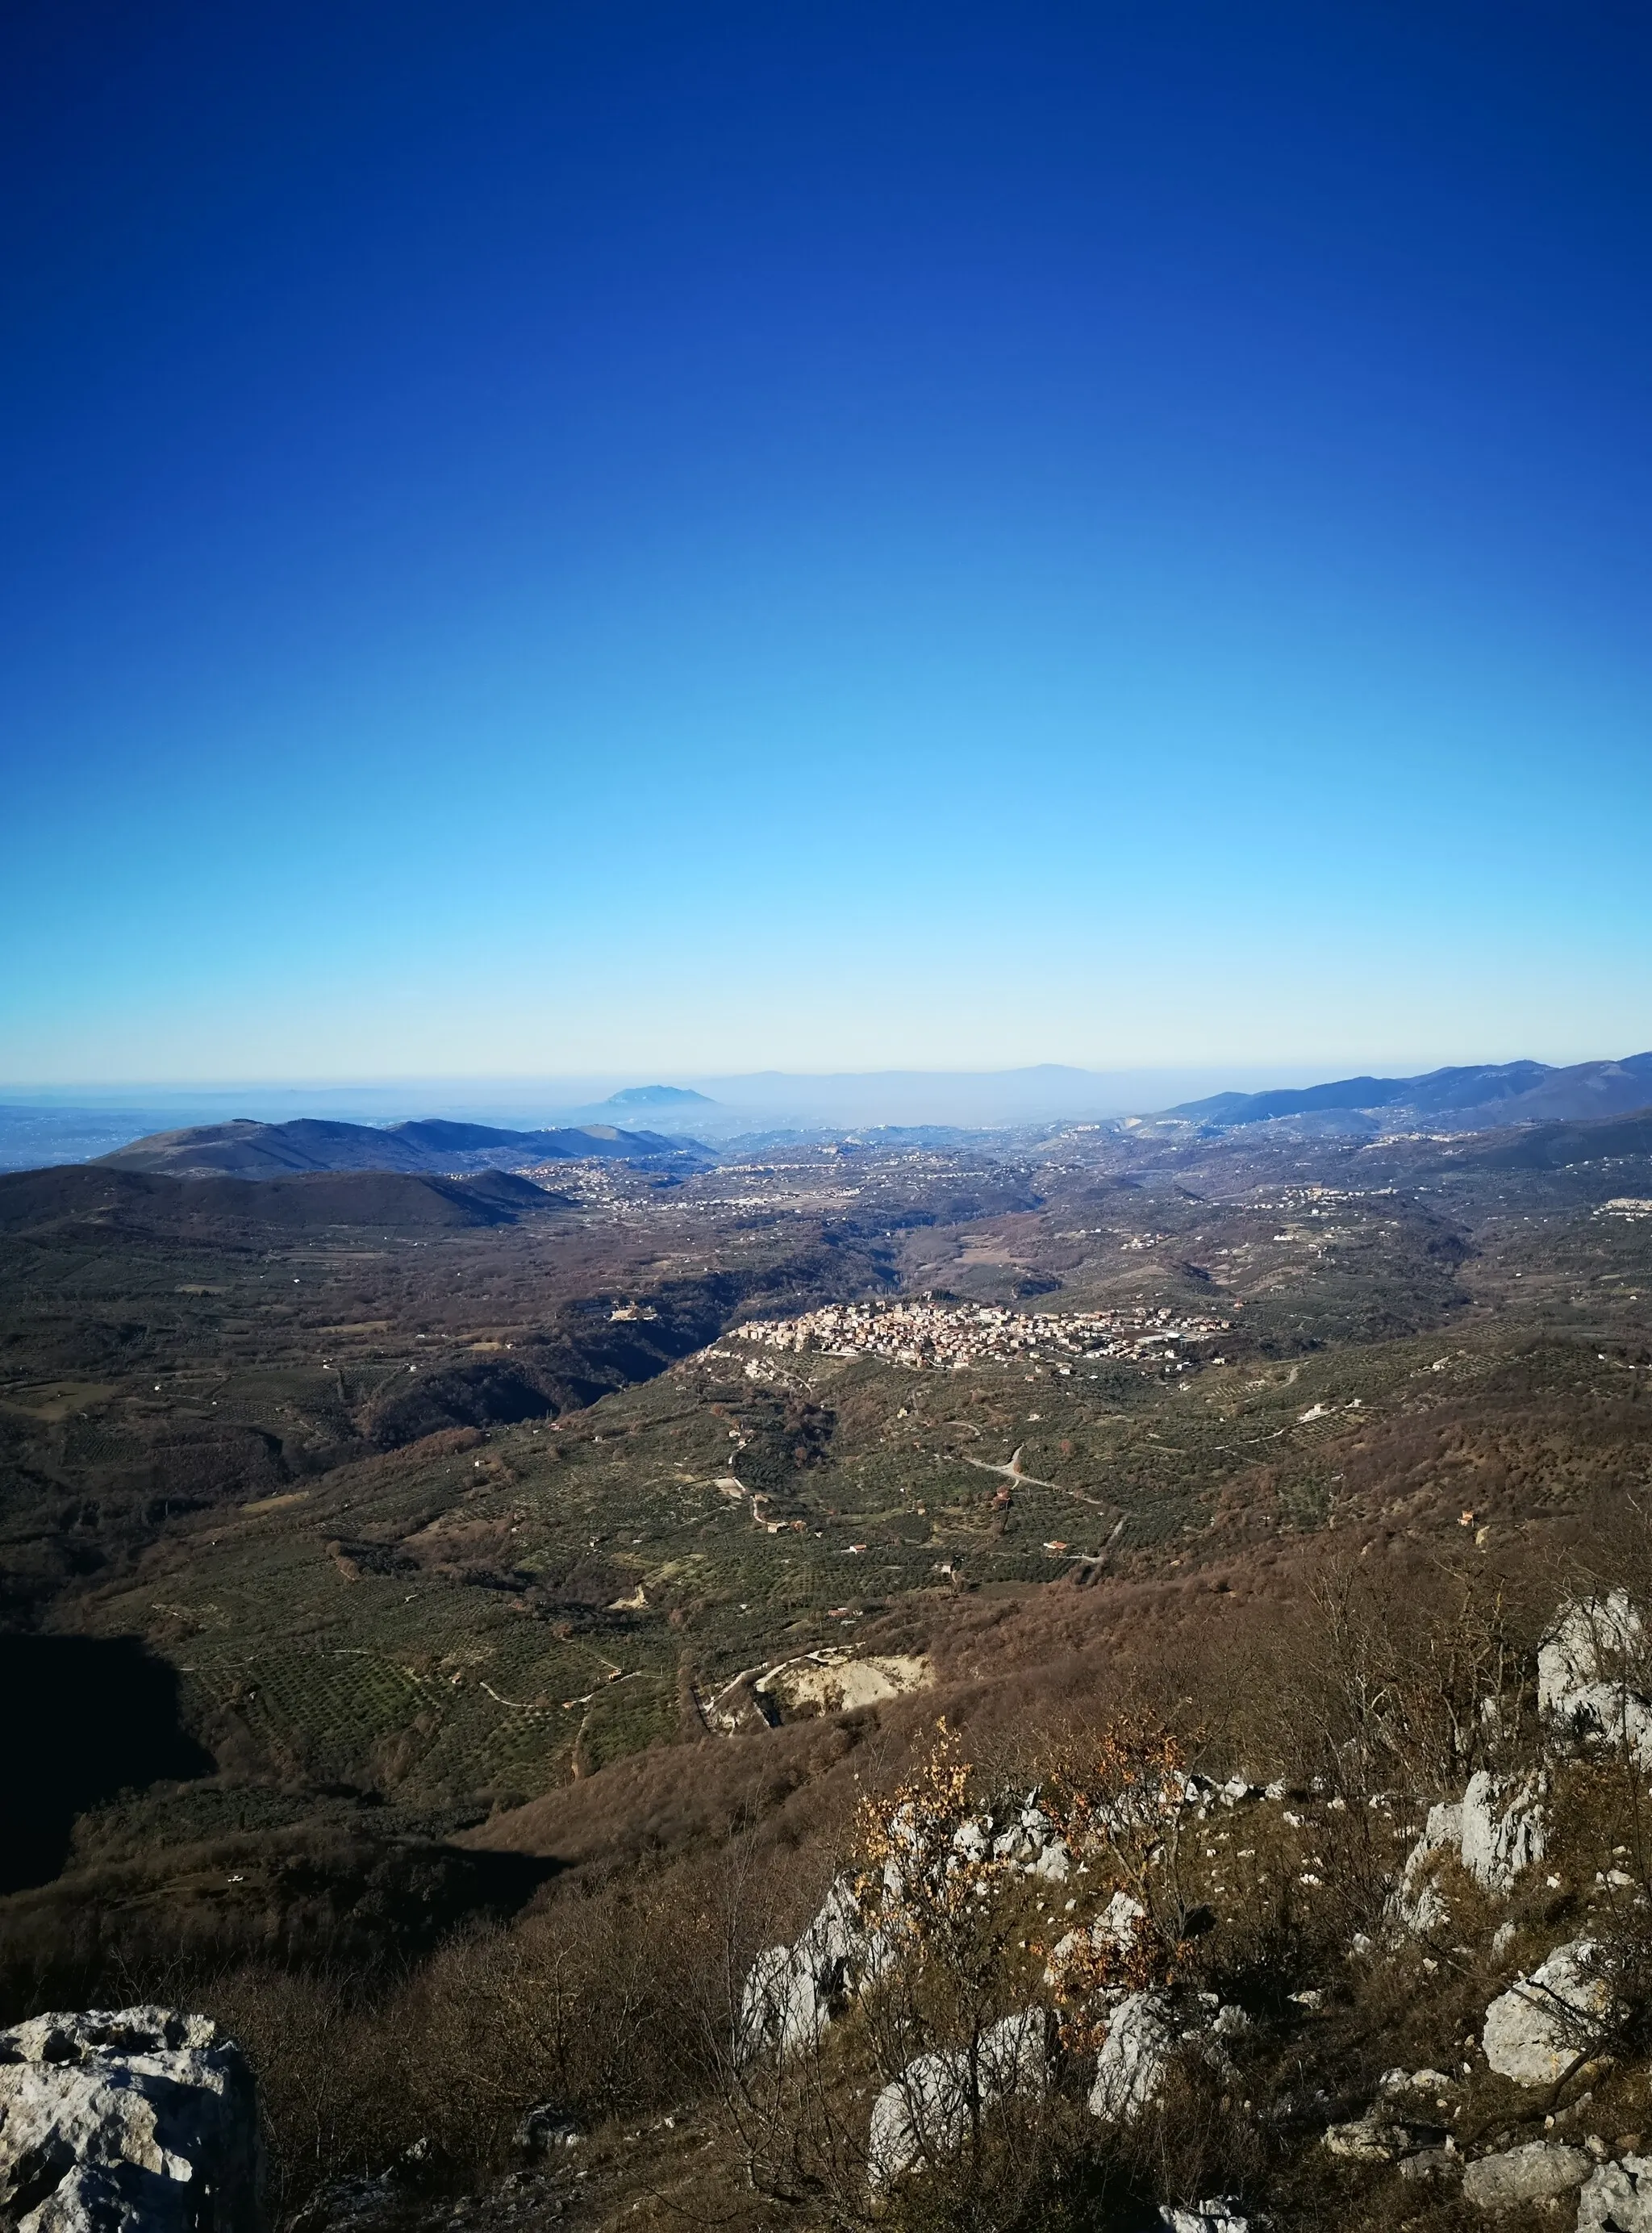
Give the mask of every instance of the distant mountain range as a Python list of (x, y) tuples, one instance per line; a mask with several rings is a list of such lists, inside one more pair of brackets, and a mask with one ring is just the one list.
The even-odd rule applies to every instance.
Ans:
[(1287, 1088), (1253, 1093), (1223, 1093), (1167, 1109), (1162, 1116), (1218, 1131), (1265, 1123), (1313, 1132), (1420, 1130), (1468, 1131), (1532, 1123), (1578, 1122), (1629, 1114), (1652, 1106), (1652, 1051), (1623, 1058), (1556, 1068), (1534, 1061), (1445, 1068), (1408, 1078), (1360, 1077), (1302, 1088)]
[(521, 1131), (439, 1120), (414, 1120), (381, 1129), (330, 1120), (299, 1119), (278, 1124), (238, 1120), (153, 1134), (95, 1160), (104, 1167), (187, 1178), (270, 1179), (304, 1172), (372, 1170), (433, 1175), (515, 1168), (542, 1162), (598, 1158), (638, 1162), (706, 1160), (690, 1146), (663, 1135), (600, 1124)]
[[(598, 1156), (644, 1162), (669, 1158), (681, 1167), (784, 1142), (903, 1129), (935, 1144), (968, 1132), (1082, 1122), (1214, 1133), (1266, 1123), (1286, 1135), (1369, 1136), (1389, 1131), (1464, 1132), (1615, 1117), (1652, 1108), (1652, 1052), (1558, 1067), (1532, 1060), (1438, 1069), (1421, 1075), (1278, 1083), (1278, 1071), (1222, 1070), (1093, 1072), (1053, 1064), (989, 1073), (894, 1072), (702, 1077), (699, 1088), (657, 1083), (628, 1086), (582, 1103), (575, 1088), (600, 1092), (608, 1080), (528, 1083), (315, 1089), (313, 1102), (340, 1115), (288, 1113), (311, 1097), (302, 1088), (159, 1090), (146, 1107), (129, 1098), (88, 1105), (42, 1098), (0, 1103), (0, 1170), (92, 1161), (175, 1175), (267, 1176), (316, 1170), (389, 1169), (428, 1175)], [(405, 1119), (406, 1110), (446, 1104), (453, 1117)], [(226, 1117), (238, 1105), (264, 1113)]]

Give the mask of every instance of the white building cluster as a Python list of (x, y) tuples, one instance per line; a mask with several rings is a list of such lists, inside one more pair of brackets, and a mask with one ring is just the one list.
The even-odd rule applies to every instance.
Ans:
[(842, 1357), (869, 1355), (913, 1368), (942, 1370), (1045, 1362), (1070, 1370), (1075, 1359), (1122, 1358), (1140, 1363), (1174, 1361), (1183, 1343), (1213, 1338), (1231, 1326), (1229, 1318), (1174, 1316), (1168, 1309), (1062, 1312), (1024, 1312), (997, 1306), (908, 1301), (829, 1305), (794, 1318), (747, 1323), (732, 1330), (733, 1338), (779, 1351), (822, 1352)]

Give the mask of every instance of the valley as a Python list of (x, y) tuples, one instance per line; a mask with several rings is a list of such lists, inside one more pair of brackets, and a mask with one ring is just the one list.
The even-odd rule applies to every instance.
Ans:
[[(130, 1200), (88, 1167), (3, 1182), (6, 1575), (14, 1623), (46, 1631), (140, 1637), (179, 1677), (187, 1724), (217, 1757), (290, 1794), (335, 1785), (454, 1821), (522, 1804), (639, 1748), (702, 1738), (708, 1704), (788, 1655), (916, 1649), (944, 1667), (959, 1607), (985, 1595), (1032, 1624), (1051, 1592), (1081, 1592), (1102, 1621), (1112, 1583), (1242, 1557), (1277, 1568), (1317, 1531), (1496, 1530), (1551, 1526), (1639, 1478), (1652, 1329), (1647, 1226), (1607, 1208), (1635, 1179), (1618, 1162), (1510, 1174), (1498, 1150), (1209, 1142), (1173, 1149), (1084, 1130), (952, 1152), (851, 1144), (659, 1183), (626, 1165), (563, 1165), (554, 1192), (515, 1181), (508, 1201), (385, 1176), (208, 1182)], [(731, 1726), (761, 1728), (774, 1702), (745, 1695)]]
[[(717, 1927), (746, 1947), (759, 1913), (797, 1929), (858, 1800), (922, 1753), (940, 1715), (988, 1761), (1044, 1760), (1126, 1701), (1200, 1727), (1200, 1757), (1219, 1775), (1300, 1744), (1270, 1717), (1291, 1653), (1343, 1591), (1408, 1620), (1454, 1592), (1495, 1592), (1516, 1627), (1545, 1618), (1566, 1575), (1622, 1559), (1652, 1468), (1652, 1164), (1620, 1119), (1593, 1125), (1527, 1129), (1440, 1138), (1287, 1139), (1249, 1126), (1182, 1139), (1095, 1125), (938, 1142), (851, 1135), (671, 1171), (617, 1157), (446, 1175), (351, 1171), (190, 1180), (95, 1164), (0, 1178), (0, 1387), (8, 1682), (45, 1700), (36, 1768), (8, 1788), (0, 1983), (16, 2014), (182, 1977), (283, 2068), (276, 2010), (332, 1976), (346, 2008), (376, 2008), (409, 1963), (459, 1964), (478, 1930), (527, 1950), (591, 1917), (640, 1918), (654, 1895), (715, 1902), (705, 1871), (758, 1870), (757, 1906)], [(637, 2198), (630, 2157), (594, 2152), (593, 2225)]]

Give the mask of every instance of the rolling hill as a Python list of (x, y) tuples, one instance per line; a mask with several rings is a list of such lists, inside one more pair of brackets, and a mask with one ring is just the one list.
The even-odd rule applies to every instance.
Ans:
[(353, 1226), (398, 1230), (486, 1228), (569, 1205), (569, 1199), (510, 1173), (490, 1169), (460, 1177), (373, 1170), (282, 1174), (251, 1189), (238, 1178), (224, 1175), (185, 1181), (163, 1173), (70, 1165), (0, 1175), (0, 1233), (23, 1234), (73, 1218), (179, 1235), (220, 1224), (265, 1226), (291, 1234)]
[(1624, 1160), (1652, 1156), (1652, 1107), (1616, 1120), (1543, 1123), (1496, 1137), (1473, 1155), (1483, 1169), (1497, 1170), (1545, 1171), (1597, 1163), (1615, 1164)]
[(664, 1135), (598, 1124), (522, 1131), (434, 1119), (410, 1121), (382, 1129), (336, 1121), (304, 1118), (276, 1124), (242, 1119), (153, 1134), (97, 1160), (101, 1167), (189, 1178), (222, 1176), (239, 1180), (265, 1180), (301, 1172), (374, 1170), (434, 1175), (493, 1169), (519, 1169), (537, 1162), (602, 1158), (640, 1162), (699, 1156), (697, 1150)]

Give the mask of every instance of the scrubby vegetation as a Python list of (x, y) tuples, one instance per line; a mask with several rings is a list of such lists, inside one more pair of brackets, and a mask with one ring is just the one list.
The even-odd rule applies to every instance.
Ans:
[[(1144, 2226), (1161, 2204), (1232, 2193), (1278, 2224), (1442, 2227), (1478, 2221), (1460, 2195), (1464, 2162), (1558, 2136), (1626, 2153), (1652, 2119), (1648, 1769), (1621, 1746), (1576, 1743), (1538, 1715), (1536, 1650), (1557, 1605), (1652, 1569), (1635, 1514), (1584, 1558), (1428, 1557), (1398, 1577), (1340, 1553), (1322, 1555), (1291, 1606), (1218, 1611), (1206, 1653), (1169, 1667), (1132, 1650), (952, 1693), (945, 1718), (915, 1699), (821, 1736), (803, 1774), (740, 1790), (721, 1768), (740, 1743), (701, 1741), (722, 1805), (699, 1821), (656, 1813), (654, 1857), (572, 1867), (517, 1913), (429, 1943), (335, 1944), (302, 1931), (249, 1954), (117, 1926), (76, 1979), (86, 1998), (185, 2000), (228, 2024), (261, 2073), (277, 2210), (367, 2179), (406, 2165), (367, 2197), (387, 2220), (424, 2217), (514, 2171), (543, 2194), (680, 2223), (716, 2206), (719, 2221), (927, 2227)], [(1519, 2086), (1489, 2068), (1481, 2045), (1487, 2007), (1556, 1947), (1583, 1937), (1602, 1998), (1577, 2015), (1552, 2083)], [(1545, 1850), (1506, 1885), (1486, 1887), (1444, 1848), (1408, 1870), (1430, 1811), (1483, 1769), (1508, 1780), (1543, 1767)], [(849, 1948), (807, 2021), (782, 2043), (752, 1999), (765, 1945), (796, 1945), (836, 1884)], [(1109, 2034), (1146, 2004), (1165, 2012), (1141, 2036), (1163, 2067), (1098, 2100)], [(524, 2172), (524, 2120), (533, 2109), (584, 2136)], [(920, 2072), (913, 2111), (884, 2109), (879, 2161), (877, 2105)], [(962, 2117), (923, 2078), (925, 2058), (960, 2088)], [(1640, 1637), (1613, 1679), (1645, 1688)]]

